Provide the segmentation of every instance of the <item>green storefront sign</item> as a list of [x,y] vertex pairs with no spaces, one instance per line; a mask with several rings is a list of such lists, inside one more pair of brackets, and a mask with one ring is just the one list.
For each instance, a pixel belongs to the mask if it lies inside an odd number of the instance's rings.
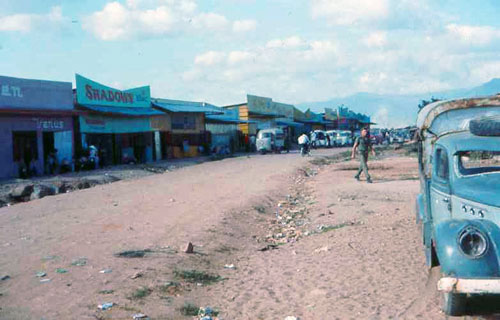
[[151,107],[150,88],[149,86],[145,86],[126,90],[119,90],[101,84],[86,78],[76,73],[77,103],[84,105],[97,105],[104,106],[127,107]]

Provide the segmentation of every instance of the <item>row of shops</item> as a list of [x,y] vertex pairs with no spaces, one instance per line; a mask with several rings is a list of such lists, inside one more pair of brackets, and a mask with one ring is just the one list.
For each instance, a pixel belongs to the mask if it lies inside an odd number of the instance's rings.
[[0,155],[0,178],[23,177],[65,171],[77,170],[91,157],[94,161],[94,167],[130,163],[141,163],[173,158],[193,157],[203,153],[227,153],[250,150],[252,137],[260,130],[279,126],[284,129],[290,139],[302,133],[317,129],[324,129],[345,124],[338,115],[346,115],[346,109],[337,114],[337,124],[333,120],[333,112],[326,110],[325,114],[316,114],[309,110],[302,112],[292,105],[275,102],[268,98],[248,95],[245,103],[223,107],[218,107],[205,103],[156,98],[151,97],[149,85],[121,91],[104,85],[76,74],[76,88],[72,90],[72,83],[25,79],[0,76],[0,139],[5,150]]
[[239,129],[244,135],[255,136],[259,130],[279,127],[283,129],[287,137],[292,141],[296,141],[296,138],[303,133],[308,133],[315,130],[349,130],[354,134],[362,128],[370,125],[371,121],[369,116],[351,111],[346,107],[340,106],[336,109],[325,108],[325,113],[316,113],[308,109],[304,112],[292,105],[276,102],[270,98],[247,95],[247,101],[240,104],[225,106],[224,109],[238,112],[240,121],[241,119],[247,122],[239,124]]

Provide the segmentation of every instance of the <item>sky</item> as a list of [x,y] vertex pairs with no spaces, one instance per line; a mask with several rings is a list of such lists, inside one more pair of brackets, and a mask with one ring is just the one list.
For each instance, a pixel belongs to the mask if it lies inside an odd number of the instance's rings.
[[153,97],[211,102],[217,106],[245,102],[247,93],[270,97],[277,101],[294,104],[346,96],[358,92],[389,94],[423,93],[476,86],[500,75],[500,2],[493,0],[180,0],[31,0],[0,0],[0,75],[16,77],[74,82],[75,72],[101,83],[121,89],[150,85]]

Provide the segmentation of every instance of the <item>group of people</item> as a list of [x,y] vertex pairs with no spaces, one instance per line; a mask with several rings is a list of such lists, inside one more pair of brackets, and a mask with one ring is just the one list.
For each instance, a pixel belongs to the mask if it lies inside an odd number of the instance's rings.
[[[359,153],[360,159],[360,165],[357,174],[353,177],[360,182],[360,175],[364,172],[366,179],[367,183],[372,183],[371,177],[368,171],[368,162],[369,154],[376,155],[369,134],[368,128],[363,128],[361,132],[359,137],[357,137],[352,148],[351,153],[351,158],[355,159],[357,153]],[[309,138],[307,134],[303,133],[298,139],[298,143],[301,149],[302,155],[309,154],[310,147],[312,139]]]

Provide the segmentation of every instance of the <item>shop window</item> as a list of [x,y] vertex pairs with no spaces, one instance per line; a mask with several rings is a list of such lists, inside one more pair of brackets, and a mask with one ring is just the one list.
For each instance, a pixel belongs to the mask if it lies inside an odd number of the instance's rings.
[[196,129],[196,116],[194,115],[180,115],[174,114],[172,117],[172,129],[177,130],[192,130]]
[[24,161],[25,164],[28,165],[34,160],[38,160],[38,155],[37,136],[36,131],[20,131],[16,132],[13,132],[13,160],[16,162]]

